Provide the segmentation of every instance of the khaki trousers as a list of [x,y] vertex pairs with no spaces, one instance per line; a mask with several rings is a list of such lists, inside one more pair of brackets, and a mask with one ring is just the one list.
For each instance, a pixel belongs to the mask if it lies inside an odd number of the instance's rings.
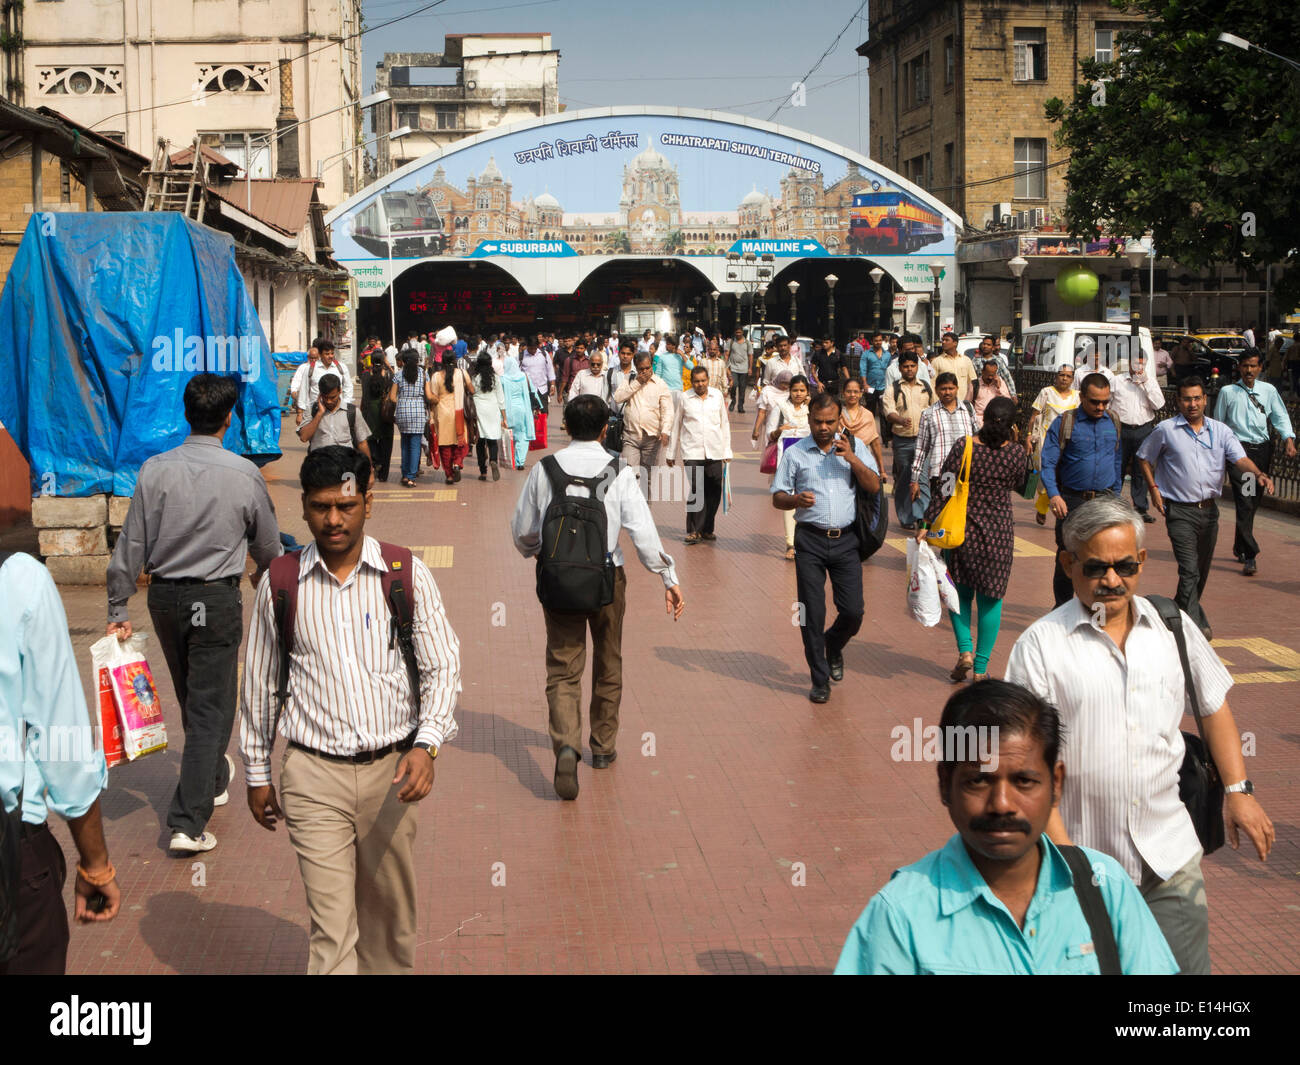
[[416,878],[413,855],[418,803],[399,803],[393,780],[404,752],[394,752],[366,766],[335,762],[289,746],[281,766],[281,801],[291,843],[297,854],[311,918],[309,975],[393,974],[413,972],[416,928]]
[[593,615],[556,614],[544,609],[547,640],[547,695],[550,734],[555,754],[566,745],[581,753],[581,685],[586,662],[587,628],[591,630],[593,650],[593,690],[589,709],[590,743],[593,754],[614,753],[617,738],[622,685],[621,658],[621,640],[626,601],[626,580],[623,566],[615,571],[614,597],[612,602]]

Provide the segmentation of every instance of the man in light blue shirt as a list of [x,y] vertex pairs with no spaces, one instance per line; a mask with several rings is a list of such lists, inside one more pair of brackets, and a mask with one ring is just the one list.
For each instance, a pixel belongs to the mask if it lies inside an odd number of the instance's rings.
[[[802,640],[812,679],[811,702],[824,704],[829,698],[829,682],[843,680],[843,648],[861,627],[864,611],[861,563],[858,553],[858,539],[853,527],[858,489],[877,494],[881,486],[875,461],[868,449],[849,432],[839,432],[841,408],[838,398],[822,392],[809,403],[810,435],[787,448],[780,460],[772,485],[773,505],[778,509],[795,511],[796,529],[794,542],[798,599],[802,613]],[[838,617],[825,632],[825,582],[829,574]]]
[[1137,452],[1139,468],[1150,489],[1153,507],[1166,518],[1167,530],[1180,573],[1175,601],[1196,623],[1208,640],[1213,633],[1199,599],[1207,583],[1218,532],[1218,498],[1221,494],[1225,465],[1254,476],[1255,484],[1273,493],[1273,481],[1251,461],[1234,433],[1224,423],[1204,416],[1206,401],[1204,381],[1197,375],[1180,378],[1177,389],[1180,414],[1159,424]]
[[943,848],[898,871],[872,899],[850,933],[835,970],[837,974],[1176,974],[1178,965],[1138,888],[1115,859],[1095,850],[1053,845],[1044,831],[1063,789],[1066,767],[1057,758],[1062,726],[1056,709],[1023,686],[986,679],[958,692],[946,703],[935,737],[910,736],[906,725],[894,729],[895,748],[929,751],[938,762],[940,794],[958,831]]
[[[1285,405],[1274,385],[1259,380],[1262,358],[1258,349],[1251,349],[1238,358],[1240,381],[1222,388],[1215,401],[1215,408],[1220,420],[1237,436],[1247,456],[1260,470],[1270,469],[1274,448],[1269,428],[1281,439],[1288,459],[1297,455],[1295,434]],[[1259,499],[1256,486],[1249,476],[1231,468],[1229,474],[1235,509],[1234,557],[1243,564],[1243,575],[1256,575],[1259,546],[1253,534],[1253,522]]]
[[[7,823],[3,839],[16,838],[18,939],[16,955],[0,961],[0,975],[64,974],[70,933],[62,896],[67,871],[62,849],[45,822],[50,810],[67,820],[80,858],[75,889],[75,915],[80,922],[109,921],[120,908],[120,893],[105,844],[98,796],[106,785],[107,772],[104,757],[91,723],[60,597],[46,568],[31,555],[19,554],[0,556],[0,642],[0,795]],[[7,849],[0,856],[0,876],[8,875],[15,854]]]

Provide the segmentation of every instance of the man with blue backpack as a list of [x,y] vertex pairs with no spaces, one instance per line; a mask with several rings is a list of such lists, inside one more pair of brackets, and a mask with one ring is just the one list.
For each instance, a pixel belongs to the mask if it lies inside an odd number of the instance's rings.
[[578,796],[577,764],[581,759],[581,682],[585,666],[587,629],[591,630],[594,662],[589,721],[593,769],[608,768],[615,759],[622,685],[621,636],[627,597],[624,558],[618,543],[620,530],[628,531],[643,566],[663,579],[667,612],[679,619],[685,607],[672,558],[664,552],[648,505],[637,484],[635,472],[604,447],[610,408],[596,395],[582,395],[568,402],[563,415],[573,443],[533,467],[510,522],[515,546],[525,558],[537,557],[537,593],[543,607],[547,638],[547,695],[550,735],[556,758],[554,786],[561,799],[572,800]]

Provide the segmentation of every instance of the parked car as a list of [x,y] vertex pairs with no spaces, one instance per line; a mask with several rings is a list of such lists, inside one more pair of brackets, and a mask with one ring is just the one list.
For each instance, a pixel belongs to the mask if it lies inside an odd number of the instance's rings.
[[1241,354],[1247,349],[1247,344],[1244,336],[1229,330],[1205,330],[1190,334],[1196,339],[1203,341],[1207,347],[1215,351],[1228,353],[1235,358],[1240,358]]
[[[1195,334],[1163,333],[1166,348],[1172,352],[1173,346],[1179,343],[1184,336],[1190,337],[1192,350],[1196,358],[1197,372],[1209,381],[1216,369],[1223,383],[1229,383],[1237,378],[1237,359],[1240,352],[1218,349],[1212,346]],[[1244,351],[1244,338],[1242,338],[1242,351]]]
[[971,333],[958,336],[958,353],[969,356],[973,356],[984,336],[992,336],[998,346],[996,350],[1009,360],[1012,348],[1010,342],[1006,340],[1001,340],[993,334]]
[[761,352],[766,341],[788,335],[784,326],[774,323],[751,323],[745,329],[745,338],[755,350],[757,354]]

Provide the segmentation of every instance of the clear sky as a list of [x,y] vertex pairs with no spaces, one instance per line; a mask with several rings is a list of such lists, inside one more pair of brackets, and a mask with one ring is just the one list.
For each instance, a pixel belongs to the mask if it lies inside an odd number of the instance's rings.
[[[854,50],[867,36],[867,9],[859,0],[683,0],[449,0],[430,11],[364,34],[364,88],[371,89],[376,65],[388,51],[443,51],[445,34],[484,32],[549,32],[559,55],[559,99],[570,111],[592,106],[654,104],[720,109],[764,120],[784,102],[773,121],[811,133],[867,154],[867,64]],[[368,28],[425,6],[431,0],[363,0],[363,20]],[[806,84],[805,106],[789,106],[793,84],[803,78],[852,19],[852,23]]]

